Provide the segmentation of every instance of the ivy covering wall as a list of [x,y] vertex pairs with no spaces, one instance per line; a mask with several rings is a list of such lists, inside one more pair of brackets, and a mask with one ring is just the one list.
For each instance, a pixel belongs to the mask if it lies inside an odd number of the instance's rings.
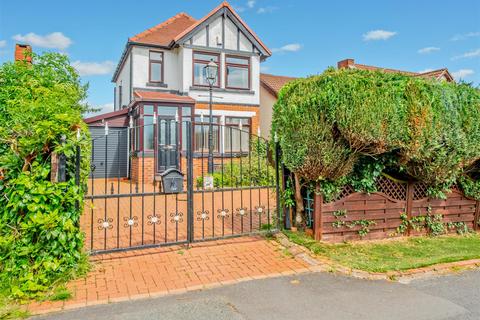
[[480,156],[480,91],[468,84],[447,82],[389,73],[346,69],[337,70],[332,68],[319,75],[293,81],[284,86],[274,107],[273,130],[277,133],[283,153],[284,164],[306,182],[320,183],[324,193],[332,192],[347,183],[352,184],[356,190],[374,191],[374,181],[383,172],[398,178],[424,182],[429,186],[428,192],[432,196],[441,197],[455,183],[459,184],[467,195],[480,198],[480,186],[477,182]]
[[[83,236],[79,228],[79,220],[83,205],[83,188],[86,182],[89,163],[89,145],[88,130],[82,120],[82,114],[87,108],[82,102],[86,96],[86,87],[80,84],[79,77],[65,56],[50,53],[38,56],[33,54],[33,64],[22,61],[3,64],[0,68],[0,269],[0,290],[8,295],[19,298],[38,296],[58,280],[67,279],[78,269],[85,257],[83,253]],[[67,160],[67,182],[51,183],[51,161],[52,153],[65,153]],[[75,152],[79,145],[83,154],[81,159],[80,186],[75,184]],[[65,136],[65,144],[61,143],[61,136]]]

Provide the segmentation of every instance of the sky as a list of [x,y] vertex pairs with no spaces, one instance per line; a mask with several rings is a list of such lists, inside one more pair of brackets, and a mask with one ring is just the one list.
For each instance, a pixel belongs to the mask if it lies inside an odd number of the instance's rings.
[[[301,77],[322,73],[328,66],[336,66],[337,61],[352,57],[358,63],[417,72],[447,67],[456,79],[480,85],[480,0],[408,0],[318,1],[296,0],[231,0],[231,4],[274,54],[262,64],[262,72],[281,75]],[[0,62],[13,61],[14,43],[30,43],[35,52],[54,51],[66,54],[82,76],[82,81],[89,84],[88,103],[94,107],[108,111],[113,110],[113,86],[111,78],[128,38],[157,24],[180,12],[185,12],[198,19],[220,4],[221,0],[158,0],[154,1],[138,0],[129,2],[117,0],[49,1],[23,1],[21,6],[16,1],[0,0]]]

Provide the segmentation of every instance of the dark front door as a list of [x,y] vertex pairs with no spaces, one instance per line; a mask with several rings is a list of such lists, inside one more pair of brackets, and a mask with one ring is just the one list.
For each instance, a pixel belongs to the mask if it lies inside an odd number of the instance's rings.
[[157,168],[160,173],[168,169],[173,168],[179,168],[179,161],[180,157],[179,148],[179,127],[178,122],[171,118],[167,117],[161,117],[161,115],[158,119],[158,146],[157,150],[158,154]]

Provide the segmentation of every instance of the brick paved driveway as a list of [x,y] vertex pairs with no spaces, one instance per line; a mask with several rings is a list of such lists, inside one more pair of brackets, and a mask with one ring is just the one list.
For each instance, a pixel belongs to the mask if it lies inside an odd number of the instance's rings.
[[29,311],[33,313],[43,313],[76,308],[90,305],[99,304],[151,297],[202,289],[249,280],[305,272],[309,270],[309,266],[305,261],[286,256],[276,242],[257,237],[245,237],[232,239],[193,244],[188,248],[178,246],[157,248],[104,255],[93,256],[94,269],[85,278],[72,281],[68,286],[73,294],[73,298],[65,302],[61,301],[56,302],[34,303],[29,306]]

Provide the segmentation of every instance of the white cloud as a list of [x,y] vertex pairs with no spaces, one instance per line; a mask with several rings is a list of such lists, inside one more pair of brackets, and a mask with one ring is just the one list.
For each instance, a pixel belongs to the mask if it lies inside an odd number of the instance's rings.
[[452,60],[456,60],[465,58],[469,58],[480,57],[480,49],[476,49],[476,50],[471,51],[464,53],[464,54],[452,57]]
[[245,7],[239,6],[234,6],[235,11],[239,12],[240,13],[245,11]]
[[0,48],[2,48],[6,47],[7,42],[5,41],[7,40],[0,40]]
[[295,52],[299,51],[302,47],[302,45],[298,43],[292,43],[283,46],[279,48],[274,48],[273,47],[272,52]]
[[72,40],[64,35],[60,32],[54,32],[43,36],[33,33],[29,33],[25,35],[18,34],[11,37],[16,41],[26,43],[35,46],[44,48],[57,49],[63,50],[67,48],[72,44]]
[[261,73],[262,72],[266,72],[269,71],[270,68],[267,66],[261,65],[260,68]]
[[103,75],[113,73],[115,66],[114,62],[110,61],[98,62],[89,62],[73,61],[72,65],[78,72],[80,76]]
[[450,40],[453,41],[465,40],[472,37],[478,37],[480,36],[480,32],[468,32],[470,33],[462,34],[458,34],[452,37]]
[[398,33],[397,32],[382,30],[373,30],[363,34],[363,41],[380,40],[386,40],[396,35]]
[[254,0],[251,0],[247,1],[247,7],[249,8],[253,8],[255,5],[256,1]]
[[259,14],[271,13],[279,8],[272,6],[268,6],[266,7],[262,7],[257,10],[258,15]]
[[455,72],[452,72],[452,76],[457,80],[460,80],[465,78],[474,74],[474,71],[471,69],[461,69]]
[[426,54],[431,53],[437,51],[441,50],[439,49],[441,48],[430,46],[432,47],[426,47],[418,50],[417,52],[420,54]]

